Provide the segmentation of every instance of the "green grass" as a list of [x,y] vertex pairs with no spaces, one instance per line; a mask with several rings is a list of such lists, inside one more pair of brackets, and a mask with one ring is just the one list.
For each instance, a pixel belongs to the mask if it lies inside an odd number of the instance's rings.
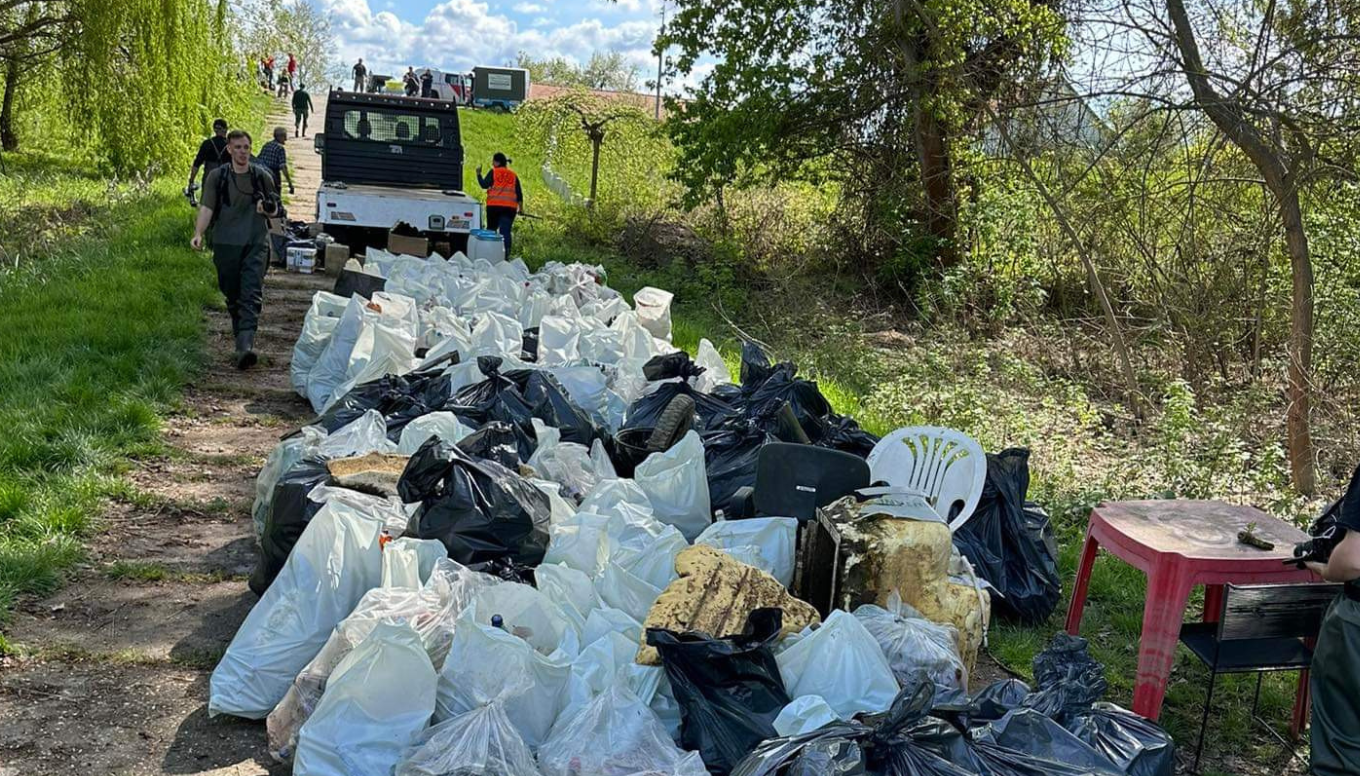
[[[127,457],[162,452],[159,436],[162,415],[174,405],[184,384],[204,365],[202,310],[218,302],[209,260],[187,248],[191,214],[180,197],[176,180],[161,179],[108,199],[48,249],[0,272],[0,426],[6,430],[0,437],[0,618],[18,594],[49,592],[60,583],[63,573],[82,557],[81,540],[94,529],[102,499],[130,494],[117,476]],[[109,187],[88,166],[53,164],[53,158],[8,154],[6,161],[23,172],[15,178],[0,177],[0,199],[9,194],[7,213],[66,207],[75,199]]]

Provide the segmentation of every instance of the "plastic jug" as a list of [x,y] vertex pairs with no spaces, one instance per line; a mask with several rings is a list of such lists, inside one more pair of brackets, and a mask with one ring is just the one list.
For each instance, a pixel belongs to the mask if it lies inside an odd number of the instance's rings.
[[506,259],[503,240],[500,234],[493,230],[477,229],[470,232],[468,247],[468,256],[471,261],[475,262],[480,259],[485,259],[492,263],[502,262]]

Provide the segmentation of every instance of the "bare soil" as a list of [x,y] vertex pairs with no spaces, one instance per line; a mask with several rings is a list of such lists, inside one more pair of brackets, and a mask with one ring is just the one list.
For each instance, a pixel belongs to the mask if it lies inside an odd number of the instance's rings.
[[[0,776],[163,774],[216,774],[240,776],[289,772],[267,756],[263,724],[206,715],[209,673],[256,599],[244,582],[256,561],[251,514],[255,474],[280,437],[313,416],[309,406],[291,390],[288,369],[292,348],[313,292],[332,285],[327,277],[287,274],[272,269],[266,281],[265,306],[256,343],[261,363],[245,373],[230,364],[232,346],[228,318],[222,310],[206,310],[211,367],[187,390],[182,410],[166,420],[165,440],[172,449],[169,455],[136,461],[128,476],[144,497],[107,505],[101,533],[92,540],[88,560],[63,589],[48,598],[22,601],[5,633],[21,656],[0,659]],[[319,180],[319,163],[307,140],[290,138],[297,189],[295,210],[306,218]]]

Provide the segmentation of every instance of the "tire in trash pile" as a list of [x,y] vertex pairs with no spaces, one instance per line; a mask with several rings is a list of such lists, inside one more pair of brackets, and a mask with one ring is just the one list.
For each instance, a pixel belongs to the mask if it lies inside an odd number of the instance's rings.
[[694,425],[696,406],[694,399],[687,395],[681,394],[674,397],[667,405],[660,416],[655,427],[648,439],[647,448],[650,452],[664,452],[678,442]]

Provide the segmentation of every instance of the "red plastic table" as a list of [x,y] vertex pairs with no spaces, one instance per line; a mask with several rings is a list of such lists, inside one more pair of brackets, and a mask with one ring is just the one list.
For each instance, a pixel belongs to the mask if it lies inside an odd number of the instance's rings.
[[[1148,581],[1132,711],[1154,721],[1159,717],[1188,599],[1194,586],[1205,585],[1205,621],[1216,620],[1222,605],[1223,585],[1316,582],[1313,573],[1282,562],[1291,557],[1294,544],[1306,540],[1305,532],[1254,508],[1215,501],[1153,500],[1100,503],[1091,513],[1065,628],[1073,636],[1078,634],[1092,569],[1100,546],[1147,575]],[[1294,730],[1297,735],[1308,713],[1307,672],[1302,673],[1294,713]],[[1254,534],[1275,544],[1273,551],[1263,551],[1237,542],[1237,534],[1254,522]]]

